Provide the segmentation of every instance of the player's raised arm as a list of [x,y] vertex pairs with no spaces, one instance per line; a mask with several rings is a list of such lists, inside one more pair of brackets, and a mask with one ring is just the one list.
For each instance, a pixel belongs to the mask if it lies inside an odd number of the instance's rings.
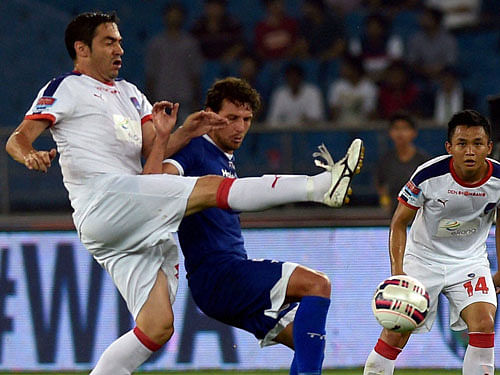
[[[152,121],[154,133],[154,137],[150,148],[147,152],[147,158],[143,170],[143,174],[157,174],[162,173],[162,163],[164,159],[164,154],[171,135],[171,132],[176,123],[179,104],[166,101],[154,103],[152,111]],[[147,135],[151,138],[151,133]]]
[[205,134],[212,130],[220,129],[228,125],[228,121],[216,113],[208,111],[203,110],[190,114],[186,119],[182,126],[177,129],[171,136],[165,151],[165,157],[171,156],[189,143],[190,140]]
[[389,239],[389,249],[391,265],[391,275],[397,275],[404,274],[403,269],[403,259],[405,251],[407,232],[407,227],[416,215],[417,210],[408,207],[401,203],[399,203],[391,221]]
[[9,138],[6,144],[6,150],[13,159],[25,165],[28,169],[46,172],[51,165],[51,163],[57,154],[56,149],[52,149],[49,151],[40,151],[33,148],[32,144],[49,125],[49,120],[33,120],[25,119],[14,131]]

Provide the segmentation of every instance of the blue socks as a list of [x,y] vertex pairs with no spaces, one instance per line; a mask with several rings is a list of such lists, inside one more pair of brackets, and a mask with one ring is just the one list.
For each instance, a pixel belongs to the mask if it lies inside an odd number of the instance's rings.
[[320,375],[323,361],[326,337],[325,327],[328,310],[330,303],[330,299],[317,296],[304,296],[301,300],[294,319],[293,334],[295,353],[290,371],[290,375]]

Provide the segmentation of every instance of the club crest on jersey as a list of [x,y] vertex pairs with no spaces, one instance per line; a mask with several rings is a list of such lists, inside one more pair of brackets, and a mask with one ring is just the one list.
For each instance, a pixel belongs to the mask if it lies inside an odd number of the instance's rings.
[[141,109],[141,107],[137,98],[135,97],[130,97],[130,99],[134,106],[137,110],[139,113]]
[[36,104],[35,109],[35,111],[41,111],[46,110],[46,109],[51,107],[56,101],[57,99],[53,97],[46,96],[42,96],[38,101]]

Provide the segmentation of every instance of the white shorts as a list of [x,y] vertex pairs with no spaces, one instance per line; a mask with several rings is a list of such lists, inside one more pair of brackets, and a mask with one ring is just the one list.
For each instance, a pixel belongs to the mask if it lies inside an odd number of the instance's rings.
[[81,220],[77,228],[81,241],[101,266],[107,270],[126,302],[129,310],[136,319],[156,280],[157,271],[161,268],[167,277],[169,284],[170,300],[174,301],[177,287],[178,250],[171,233],[176,232],[186,210],[187,202],[197,180],[197,177],[184,177],[162,174],[164,175],[106,175],[97,177],[92,181],[96,192]]
[[466,329],[467,325],[460,316],[461,311],[466,307],[475,302],[487,302],[497,307],[497,297],[491,274],[490,266],[487,258],[451,264],[443,264],[427,261],[410,254],[406,254],[404,259],[403,268],[405,273],[417,279],[423,283],[429,295],[430,303],[429,312],[423,325],[413,332],[417,333],[430,331],[435,320],[438,306],[439,294],[443,293],[449,302],[450,329],[457,331]]

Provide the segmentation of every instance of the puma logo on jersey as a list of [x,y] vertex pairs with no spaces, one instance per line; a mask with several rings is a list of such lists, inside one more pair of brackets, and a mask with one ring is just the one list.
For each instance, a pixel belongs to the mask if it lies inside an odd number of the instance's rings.
[[448,200],[438,199],[437,201],[443,205],[443,207],[445,207],[447,202],[448,202]]
[[272,184],[272,188],[275,188],[277,182],[280,177],[281,179],[281,176],[275,176],[275,178]]

